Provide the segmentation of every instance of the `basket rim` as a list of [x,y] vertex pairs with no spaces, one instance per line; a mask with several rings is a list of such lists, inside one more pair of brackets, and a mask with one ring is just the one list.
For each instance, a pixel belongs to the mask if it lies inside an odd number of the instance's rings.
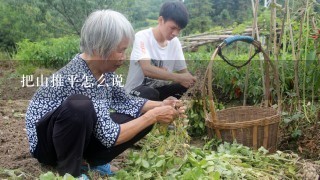
[[271,107],[267,107],[253,106],[233,106],[235,107],[231,107],[217,111],[218,112],[219,112],[232,109],[240,109],[238,108],[245,109],[249,108],[262,109],[270,109],[276,112],[277,113],[276,109],[275,109]]
[[280,122],[281,118],[279,118],[280,116],[280,114],[274,109],[270,107],[265,107],[247,106],[240,106],[238,107],[233,107],[229,108],[219,111],[217,111],[217,113],[221,112],[225,110],[229,110],[242,108],[247,109],[253,108],[260,109],[265,109],[265,108],[269,109],[274,110],[275,114],[270,116],[257,119],[253,120],[236,122],[219,122],[219,120],[215,121],[210,120],[212,119],[207,119],[211,116],[207,116],[206,121],[208,121],[212,126],[214,128],[230,126],[237,126],[237,128],[242,127],[248,127],[258,125],[267,125],[276,123]]

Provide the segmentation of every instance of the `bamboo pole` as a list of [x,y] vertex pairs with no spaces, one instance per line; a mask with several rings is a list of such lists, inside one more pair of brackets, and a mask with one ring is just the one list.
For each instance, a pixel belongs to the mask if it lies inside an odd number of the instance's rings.
[[308,45],[308,36],[310,31],[309,30],[309,14],[310,10],[309,5],[309,0],[307,0],[306,3],[306,11],[305,16],[307,32],[306,34],[307,34],[305,41],[306,41],[304,52],[304,60],[305,58],[304,66],[304,70],[303,87],[303,102],[304,114],[308,122],[310,123],[310,121],[308,117],[308,113],[306,107],[306,82],[307,70],[306,63],[307,59]]
[[[287,6],[288,0],[285,0],[285,7],[283,19],[282,18],[281,31],[279,37],[279,42],[278,44],[274,44],[276,45],[275,52],[275,56],[277,60],[277,63],[276,63],[279,68],[281,65],[282,69],[281,67],[282,74],[284,74],[284,71],[285,67],[284,69],[283,65],[284,67],[283,60],[281,64],[280,62],[279,56],[280,52],[280,48],[283,42],[283,37],[284,31],[287,12]],[[281,89],[284,90],[285,83],[283,83],[283,84],[280,88],[279,93],[280,91],[280,97],[278,97],[278,103],[279,105],[279,100],[282,99],[283,94],[283,90],[282,92]],[[277,36],[277,33],[275,33],[275,36]],[[281,102],[280,102],[281,104],[283,103]],[[285,41],[284,43],[286,43]]]
[[[280,60],[282,60],[281,67],[281,76],[284,81],[286,78],[285,69],[287,69],[287,67],[286,63],[285,63],[287,59],[288,49],[287,44],[289,44],[288,41],[287,37],[288,29],[288,25],[287,27],[288,21],[287,22],[288,12],[288,1],[290,0],[285,0],[285,4],[283,20],[282,29],[283,27],[283,35],[281,39],[282,43],[282,48],[279,45],[278,48],[279,50],[282,49],[281,57]],[[283,83],[281,87],[282,87],[282,94],[285,88],[285,83]],[[280,57],[280,54],[279,55]]]
[[[264,74],[265,74],[263,66],[263,64],[265,61],[264,56],[260,53],[259,52],[260,68],[261,68],[262,80],[263,92],[266,96],[266,90],[267,92],[266,88]],[[260,43],[260,39],[259,30],[257,17],[258,13],[257,12],[259,8],[259,0],[256,0],[256,5],[255,10],[256,8],[255,21],[255,27],[257,39]],[[267,105],[267,101],[269,100],[265,99],[264,102],[265,100],[264,104]]]
[[290,14],[289,9],[288,7],[287,10],[287,21],[289,26],[290,38],[292,49],[292,54],[294,62],[294,88],[296,93],[296,97],[298,100],[298,110],[301,111],[301,102],[300,98],[299,83],[299,75],[298,77],[299,71],[299,61],[296,54],[296,49],[295,42],[293,36],[293,31],[292,27]]
[[273,50],[275,55],[274,56],[275,60],[274,69],[276,87],[276,91],[278,100],[278,112],[281,112],[282,110],[282,100],[281,93],[280,82],[278,82],[279,78],[279,68],[278,70],[279,64],[278,66],[279,62],[277,61],[279,61],[276,55],[277,43],[277,35],[276,18],[276,12],[277,14],[276,7],[274,6],[278,3],[276,2],[278,1],[274,0],[272,2],[274,5],[273,7],[272,5],[271,22],[272,20],[271,27],[271,33],[273,36]]
[[[244,89],[243,106],[246,106],[247,94],[248,89],[249,73],[250,75],[251,62],[250,62],[247,67],[246,72],[245,85]],[[257,11],[255,7],[256,7],[254,3],[254,0],[251,0],[253,14],[254,18],[252,26],[252,36],[254,39],[255,32],[255,28],[256,28],[255,24],[256,18],[256,13]],[[253,49],[251,45],[250,47],[250,57],[252,54],[252,49]]]

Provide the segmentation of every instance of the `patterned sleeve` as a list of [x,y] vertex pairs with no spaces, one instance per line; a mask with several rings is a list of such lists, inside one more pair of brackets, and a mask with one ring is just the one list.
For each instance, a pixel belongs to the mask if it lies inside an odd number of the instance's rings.
[[138,97],[133,96],[126,93],[124,89],[118,86],[113,86],[112,89],[113,89],[112,96],[111,108],[115,110],[116,112],[126,114],[131,116],[135,118],[139,117],[140,113],[141,110],[145,103],[146,103],[147,99],[145,99]]
[[[120,133],[120,125],[111,120],[111,119],[110,115],[108,111],[98,111],[97,114],[98,117],[97,122],[95,128],[96,128],[95,135],[96,137],[102,144],[108,148],[114,146],[117,140]],[[99,108],[106,109],[108,108],[108,102],[101,100],[97,100],[95,102],[94,101],[95,109],[99,107]]]

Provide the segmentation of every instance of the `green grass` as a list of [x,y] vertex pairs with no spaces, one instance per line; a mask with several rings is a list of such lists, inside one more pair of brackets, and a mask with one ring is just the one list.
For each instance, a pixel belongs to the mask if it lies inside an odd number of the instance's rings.
[[5,60],[10,60],[11,58],[9,53],[7,52],[0,51],[0,61]]

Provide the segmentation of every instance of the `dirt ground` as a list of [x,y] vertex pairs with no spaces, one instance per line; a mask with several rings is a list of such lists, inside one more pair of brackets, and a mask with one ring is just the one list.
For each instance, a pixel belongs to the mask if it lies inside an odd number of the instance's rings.
[[29,101],[1,101],[0,104],[1,108],[0,113],[0,159],[0,168],[13,170],[18,169],[23,172],[28,173],[27,177],[31,177],[35,175],[41,174],[44,170],[41,166],[35,159],[30,156],[28,142],[26,134],[24,116],[25,108]]
[[[12,64],[1,64],[0,67],[0,179],[12,177],[12,173],[23,176],[23,179],[33,179],[37,177],[42,173],[46,172],[54,169],[42,166],[30,155],[25,126],[25,114],[29,101],[37,88],[35,87],[31,88],[21,87],[21,81],[22,77],[15,75]],[[302,132],[309,132],[304,134],[299,141],[294,141],[288,137],[282,136],[279,142],[281,150],[291,150],[299,153],[302,157],[311,158],[315,160],[319,160],[320,148],[320,142],[319,123],[311,127],[306,127]],[[113,161],[113,165],[119,168],[121,168],[125,158],[125,153]],[[48,71],[40,71],[35,74],[40,74],[44,72],[48,73]],[[17,170],[15,171],[6,171],[8,170]]]
[[[11,172],[4,172],[4,170],[18,170],[13,172],[17,175],[22,175],[23,179],[34,179],[44,172],[51,171],[56,172],[52,167],[44,166],[38,163],[36,159],[32,158],[29,152],[29,146],[25,126],[25,112],[28,105],[29,101],[25,100],[1,100],[0,105],[1,109],[0,110],[0,179],[8,178],[14,176],[7,174]],[[125,152],[112,162],[113,166],[120,168],[124,161]]]
[[[5,177],[6,173],[2,172],[5,170],[19,170],[25,173],[23,175],[24,177],[32,179],[32,177],[39,175],[41,172],[46,170],[33,158],[31,156],[29,152],[29,147],[26,133],[25,124],[25,112],[29,102],[28,99],[30,99],[35,91],[36,88],[22,88],[21,83],[20,77],[14,75],[13,64],[9,62],[2,63],[0,70],[0,140],[0,173],[0,179]],[[19,171],[15,171],[16,175],[19,175]]]

